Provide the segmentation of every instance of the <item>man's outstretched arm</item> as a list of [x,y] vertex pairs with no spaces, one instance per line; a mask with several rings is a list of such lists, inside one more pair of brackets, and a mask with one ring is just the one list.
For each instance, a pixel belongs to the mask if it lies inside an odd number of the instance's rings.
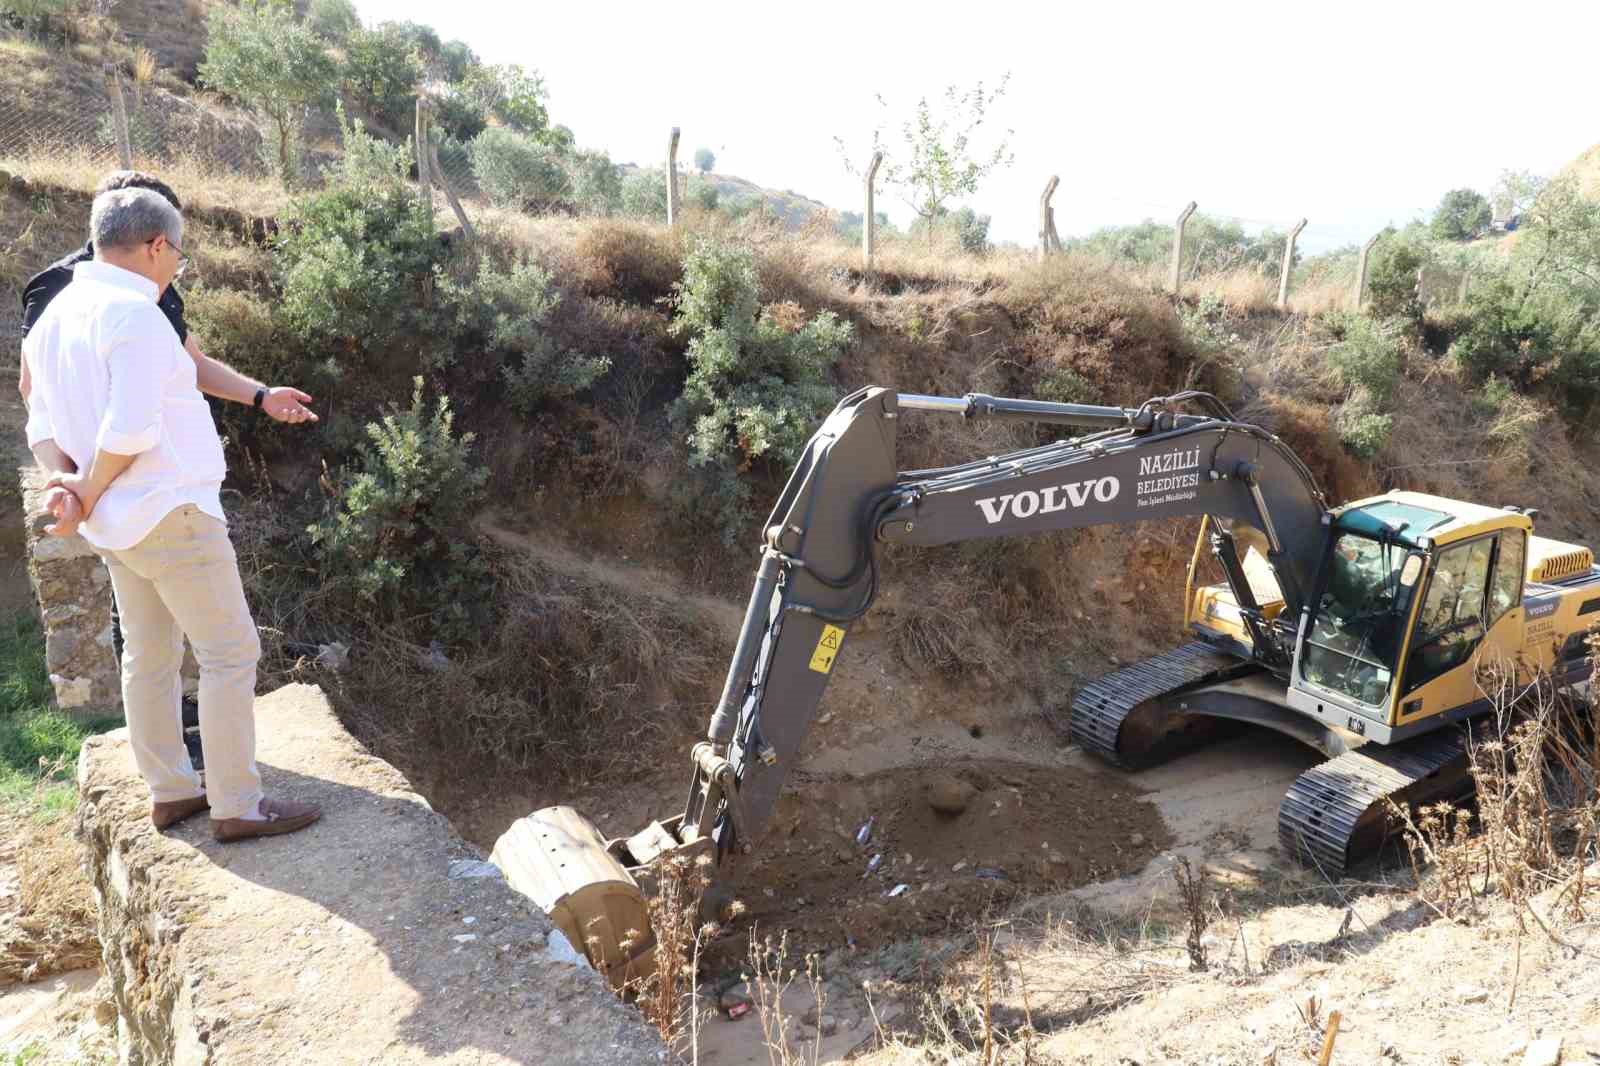
[[184,341],[185,350],[195,362],[197,384],[202,393],[252,406],[257,390],[265,390],[262,406],[263,411],[277,421],[293,423],[318,421],[318,416],[306,406],[313,398],[297,389],[285,386],[269,387],[204,354],[192,333]]

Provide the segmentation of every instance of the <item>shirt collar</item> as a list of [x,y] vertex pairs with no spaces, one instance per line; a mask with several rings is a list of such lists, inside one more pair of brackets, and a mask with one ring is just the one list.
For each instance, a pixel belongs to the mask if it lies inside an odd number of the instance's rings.
[[143,276],[106,262],[95,260],[88,260],[74,265],[74,279],[83,278],[135,291],[147,296],[153,303],[159,299],[160,291],[154,282]]

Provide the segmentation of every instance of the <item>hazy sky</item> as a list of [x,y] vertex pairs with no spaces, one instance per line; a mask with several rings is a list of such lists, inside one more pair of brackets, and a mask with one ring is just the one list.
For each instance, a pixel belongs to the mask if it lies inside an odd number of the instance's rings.
[[[957,5],[814,1],[800,4],[491,3],[486,0],[356,0],[366,22],[410,18],[467,43],[488,62],[518,62],[545,75],[552,118],[619,162],[661,165],[671,126],[682,127],[681,166],[703,145],[717,153],[716,170],[860,211],[860,183],[846,173],[833,139],[838,135],[864,163],[874,124],[888,119],[891,143],[916,98],[1012,72],[1010,87],[985,128],[992,137],[1011,128],[1015,163],[988,180],[971,205],[993,216],[992,239],[1035,242],[1038,194],[1051,173],[1062,179],[1054,204],[1063,236],[1149,217],[1170,221],[1191,198],[1206,212],[1286,228],[1303,215],[1311,219],[1300,246],[1310,252],[1362,239],[1380,226],[1428,212],[1452,186],[1488,188],[1505,167],[1550,173],[1600,139],[1600,6],[1595,0],[1482,4],[1473,0],[1160,3],[1102,0],[1091,4],[989,1]],[[880,188],[878,202],[899,222],[910,220],[909,208]]]

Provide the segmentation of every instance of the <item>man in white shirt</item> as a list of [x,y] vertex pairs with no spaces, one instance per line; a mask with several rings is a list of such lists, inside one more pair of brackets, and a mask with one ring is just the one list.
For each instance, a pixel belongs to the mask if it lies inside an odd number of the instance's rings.
[[[51,302],[23,343],[32,381],[27,431],[29,446],[48,468],[75,471],[54,477],[48,505],[58,519],[54,532],[80,531],[107,563],[124,630],[123,695],[135,763],[152,791],[152,820],[162,828],[209,806],[214,836],[225,841],[300,830],[321,816],[317,807],[264,797],[254,757],[253,697],[259,648],[220,503],[220,486],[226,472],[220,439],[196,382],[196,369],[156,301],[184,263],[181,216],[164,198],[146,189],[124,189],[98,195],[90,213],[95,258],[74,266],[73,281]],[[183,635],[187,634],[200,665],[200,726],[206,754],[207,787],[203,790],[182,742],[179,701]]]

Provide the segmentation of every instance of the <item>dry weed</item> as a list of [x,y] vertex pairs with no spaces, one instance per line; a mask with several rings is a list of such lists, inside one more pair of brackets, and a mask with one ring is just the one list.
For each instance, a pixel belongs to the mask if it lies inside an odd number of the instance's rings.
[[[819,958],[814,954],[807,954],[801,967],[790,963],[787,931],[775,943],[771,938],[759,939],[756,931],[751,929],[747,958],[750,968],[748,983],[762,1029],[763,1040],[772,1066],[818,1066],[823,1033],[820,1022],[827,1000]],[[784,995],[801,977],[810,991],[818,1022],[808,1054],[805,1046],[796,1047],[790,1036],[793,1019],[787,1015],[783,1002]]]
[[1557,690],[1546,674],[1519,677],[1513,664],[1489,659],[1479,665],[1477,685],[1496,710],[1469,745],[1470,769],[1476,788],[1476,831],[1471,813],[1444,805],[1423,809],[1416,818],[1397,808],[1392,812],[1405,828],[1405,838],[1417,871],[1421,897],[1441,915],[1462,919],[1478,916],[1480,900],[1491,895],[1510,903],[1521,921],[1526,914],[1549,932],[1548,924],[1533,908],[1533,898],[1554,889],[1553,902],[1575,920],[1586,919],[1588,870],[1600,841],[1600,739],[1594,709],[1587,699]]
[[69,774],[66,762],[42,768],[35,790],[35,801],[0,810],[0,866],[11,864],[16,870],[18,912],[12,916],[0,911],[0,986],[13,981],[32,982],[57,973],[98,965],[101,953],[96,931],[96,911],[89,883],[83,875],[81,849],[73,835],[71,818],[59,817],[40,822],[33,813],[43,802],[43,792]]

